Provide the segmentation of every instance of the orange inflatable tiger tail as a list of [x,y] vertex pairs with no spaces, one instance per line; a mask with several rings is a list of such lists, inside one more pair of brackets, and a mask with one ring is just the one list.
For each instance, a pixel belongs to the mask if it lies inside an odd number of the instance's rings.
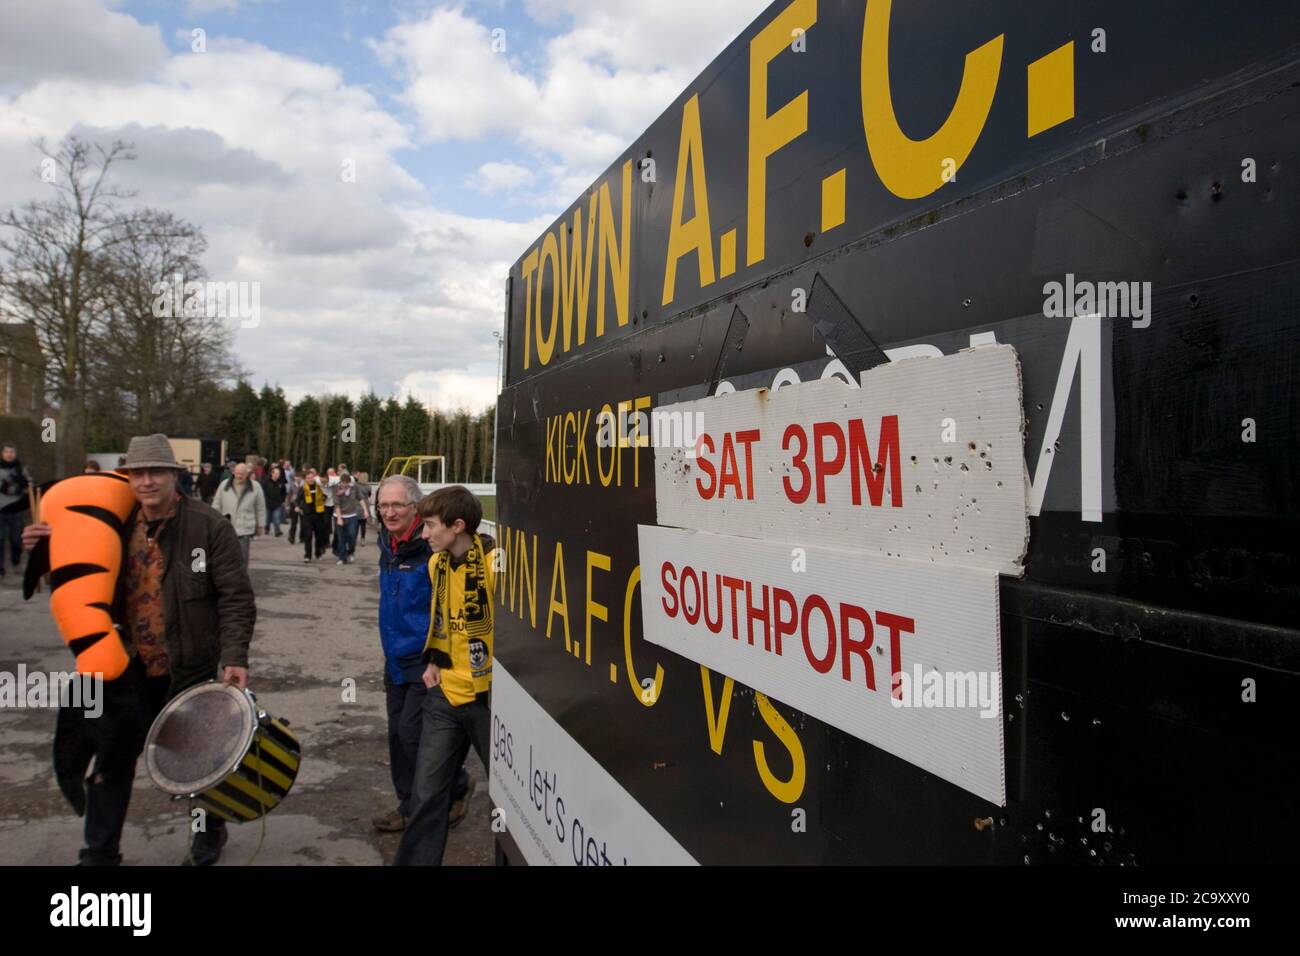
[[123,561],[123,537],[125,524],[137,502],[125,477],[112,472],[77,476],[53,483],[40,500],[41,520],[52,528],[49,537],[33,552],[24,579],[24,594],[30,596],[40,575],[48,572],[51,589],[51,612],[69,649],[74,653],[79,674],[101,673],[106,681],[120,677],[130,662],[121,635],[112,618],[112,606]]

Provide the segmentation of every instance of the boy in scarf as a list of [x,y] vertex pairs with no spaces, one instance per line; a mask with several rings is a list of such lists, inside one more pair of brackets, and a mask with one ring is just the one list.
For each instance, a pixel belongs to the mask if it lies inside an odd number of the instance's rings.
[[483,514],[479,501],[464,486],[450,486],[421,499],[416,511],[424,522],[422,535],[435,553],[428,563],[433,595],[429,633],[424,650],[426,696],[414,784],[416,810],[408,823],[394,863],[398,865],[440,865],[445,848],[452,791],[458,769],[472,745],[487,769],[490,725],[489,698],[492,672],[495,541],[476,533]]

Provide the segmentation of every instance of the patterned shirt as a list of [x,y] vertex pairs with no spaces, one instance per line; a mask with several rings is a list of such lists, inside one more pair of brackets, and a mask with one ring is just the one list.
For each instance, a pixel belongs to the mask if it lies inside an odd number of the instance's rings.
[[168,674],[169,664],[164,638],[165,624],[162,590],[164,559],[157,538],[168,518],[148,522],[140,514],[133,525],[128,548],[126,573],[126,615],[132,644],[149,677]]

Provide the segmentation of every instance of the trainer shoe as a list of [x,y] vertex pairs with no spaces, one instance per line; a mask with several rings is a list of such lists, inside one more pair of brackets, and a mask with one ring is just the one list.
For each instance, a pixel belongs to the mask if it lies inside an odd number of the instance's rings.
[[188,855],[182,863],[183,866],[212,866],[220,859],[221,851],[228,839],[228,832],[226,826],[219,826],[207,831],[195,834]]
[[408,822],[408,818],[402,815],[397,809],[385,815],[373,818],[372,823],[375,829],[381,832],[400,832],[404,830]]

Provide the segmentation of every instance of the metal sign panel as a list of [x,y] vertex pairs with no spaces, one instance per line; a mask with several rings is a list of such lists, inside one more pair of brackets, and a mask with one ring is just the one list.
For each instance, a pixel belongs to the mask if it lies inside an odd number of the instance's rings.
[[936,358],[907,359],[863,372],[861,389],[833,378],[771,390],[763,388],[672,405],[653,411],[647,437],[655,443],[656,499],[659,524],[796,543],[815,542],[895,558],[986,569],[1015,576],[1022,575],[1028,528],[1020,373],[1014,348],[994,345]]
[[942,568],[820,547],[807,547],[642,525],[638,530],[643,572],[643,628],[647,640],[770,695],[992,802],[1006,805],[1005,787],[997,576],[989,571]]
[[608,866],[613,865],[688,865],[696,862],[648,812],[598,763],[583,750],[498,662],[494,669],[492,700],[492,729],[489,792],[495,807],[505,812],[505,822],[529,864],[536,865]]
[[[1300,85],[1300,4],[1267,0],[1253,16],[1224,16],[1220,4],[1190,0],[1172,20],[1159,5],[1103,0],[1094,3],[817,0],[815,24],[802,28],[813,5],[780,0],[758,17],[510,267],[505,383],[498,405],[497,503],[504,554],[494,652],[530,697],[700,863],[1285,862],[1300,852],[1285,795],[1300,789],[1300,763],[1287,709],[1300,691],[1300,642],[1295,637],[1300,535],[1294,371],[1300,364],[1300,194],[1288,187]],[[842,374],[826,345],[860,361],[952,352],[990,340],[1015,345],[1021,366],[1031,488],[1024,578],[999,578],[1008,800],[1005,811],[908,761],[645,639],[637,526],[658,522],[652,449],[598,445],[596,419],[606,407],[620,418],[710,394]],[[864,113],[863,78],[880,87],[882,35],[888,34],[889,99],[900,127],[927,152],[917,174],[955,172],[926,197],[904,197]],[[937,136],[965,94],[968,55],[999,42],[1000,76],[964,159]],[[1057,316],[1052,289],[1126,283],[1129,307],[1089,323],[1087,300]],[[1045,92],[1070,90],[1074,100],[1044,128]],[[832,289],[853,325],[821,313],[821,285]],[[795,120],[791,138],[777,148],[770,119]],[[1258,700],[1242,701],[1244,679],[1260,682]],[[1221,826],[1204,827],[1204,806],[1217,806]],[[1095,809],[1106,810],[1108,830],[1093,831]]]

